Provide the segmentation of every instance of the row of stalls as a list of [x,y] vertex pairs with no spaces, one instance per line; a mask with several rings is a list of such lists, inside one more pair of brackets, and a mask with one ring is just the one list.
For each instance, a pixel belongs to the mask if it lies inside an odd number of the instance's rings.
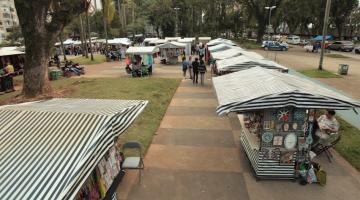
[[135,100],[108,100],[86,99],[53,99],[49,100],[2,106],[0,108],[0,117],[3,123],[0,127],[0,153],[1,157],[0,174],[0,198],[9,200],[24,199],[116,199],[116,188],[124,174],[121,168],[122,156],[116,140],[130,125],[143,110],[148,102]]
[[[220,76],[212,78],[218,101],[217,113],[221,115],[236,114],[242,128],[240,140],[254,173],[255,177],[259,179],[295,179],[300,175],[309,176],[309,169],[302,169],[303,163],[311,163],[310,151],[315,142],[312,134],[315,130],[316,116],[322,109],[345,110],[355,110],[360,107],[360,103],[350,98],[332,91],[307,79],[287,73],[288,69],[274,62],[267,60],[256,54],[242,49],[231,43],[227,42],[208,47],[212,57],[216,62],[216,66]],[[220,52],[238,52],[231,57],[222,58],[218,56]]]

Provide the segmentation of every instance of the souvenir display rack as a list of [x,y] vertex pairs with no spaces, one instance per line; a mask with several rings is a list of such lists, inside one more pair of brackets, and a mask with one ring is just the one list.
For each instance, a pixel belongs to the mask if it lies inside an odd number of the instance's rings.
[[248,158],[253,168],[255,176],[260,179],[292,179],[296,178],[296,163],[305,160],[309,151],[312,140],[309,128],[309,114],[309,110],[292,107],[284,107],[286,108],[272,109],[266,109],[259,111],[248,112],[238,116],[242,129],[241,142]]

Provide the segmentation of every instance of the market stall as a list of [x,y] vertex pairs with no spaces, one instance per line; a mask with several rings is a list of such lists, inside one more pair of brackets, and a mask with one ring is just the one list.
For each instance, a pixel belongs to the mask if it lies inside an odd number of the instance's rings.
[[181,37],[165,37],[165,41],[168,42],[175,42],[181,39]]
[[210,41],[206,44],[208,47],[213,46],[220,44],[227,44],[233,46],[237,46],[235,43],[230,40],[221,38],[218,38]]
[[11,63],[14,67],[15,73],[22,73],[24,62],[25,64],[25,53],[22,48],[16,47],[4,47],[0,48],[0,67],[4,67],[9,63]]
[[220,43],[222,44],[218,44],[213,46],[208,47],[208,49],[211,55],[211,53],[213,53],[226,50],[234,48],[239,48],[237,49],[244,50],[240,47],[231,45],[224,43]]
[[198,37],[198,42],[204,44],[204,45],[208,43],[210,40],[211,42],[211,37]]
[[77,199],[81,196],[91,199],[102,199],[106,196],[112,196],[114,192],[109,190],[120,179],[123,174],[120,167],[121,158],[115,142],[117,137],[123,133],[143,110],[148,102],[146,101],[124,100],[76,99],[53,99],[5,106],[0,106],[0,116],[5,126],[0,127],[1,146],[0,151],[1,158],[0,173],[0,195],[2,199]]
[[186,44],[175,42],[168,42],[164,44],[158,46],[160,50],[160,55],[162,60],[165,60],[165,63],[170,64],[177,64],[178,62],[178,57],[182,55],[183,55],[184,52],[186,47]]
[[265,59],[256,59],[243,55],[242,55],[234,57],[230,58],[221,60],[217,60],[215,65],[217,71],[219,75],[238,71],[244,70],[255,67],[262,67],[264,68],[277,70],[281,72],[287,73],[289,69],[273,61]]
[[126,54],[130,60],[131,62],[131,66],[127,66],[127,73],[131,74],[134,77],[141,77],[147,75],[151,75],[154,67],[153,65],[154,63],[154,54],[155,56],[158,51],[159,53],[159,48],[156,46],[151,46],[147,47],[130,47],[126,50]]
[[186,45],[185,48],[185,54],[187,55],[191,55],[192,52],[190,51],[193,49],[191,49],[194,44],[195,46],[195,38],[184,38],[177,41],[180,43],[182,43]]
[[144,44],[144,46],[151,46],[151,42],[154,41],[159,40],[159,38],[145,38],[143,42]]
[[167,41],[164,39],[156,39],[158,40],[153,40],[149,42],[150,47],[151,46],[155,46],[166,43]]
[[260,179],[293,179],[297,177],[298,164],[309,161],[309,154],[310,148],[313,142],[312,134],[314,123],[315,113],[317,109],[323,109],[346,110],[360,108],[360,103],[353,100],[314,83],[309,80],[274,70],[266,69],[259,67],[249,69],[214,78],[213,81],[219,104],[216,111],[219,115],[231,113],[237,113],[242,127],[241,141],[242,145],[254,171],[255,176]]

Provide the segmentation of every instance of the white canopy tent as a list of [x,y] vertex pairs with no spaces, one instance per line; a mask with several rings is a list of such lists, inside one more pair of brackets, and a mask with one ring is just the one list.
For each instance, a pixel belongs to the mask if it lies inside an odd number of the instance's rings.
[[144,42],[149,42],[160,39],[158,38],[146,38],[145,37]]
[[213,78],[213,81],[219,104],[217,111],[218,115],[233,112],[245,112],[251,110],[257,110],[271,108],[278,108],[292,106],[299,108],[314,109],[325,109],[346,110],[358,108],[360,107],[360,103],[348,97],[332,91],[307,79],[302,78],[297,76],[279,72],[275,70],[266,69],[259,67],[253,68]]
[[113,45],[123,45],[128,46],[132,44],[131,40],[127,38],[113,38],[115,39],[108,40],[108,44]]
[[269,69],[273,69],[278,70],[282,72],[288,72],[288,68],[285,67],[273,61],[268,60],[264,59],[256,59],[243,55],[239,56],[238,56],[227,59],[219,60],[216,61],[216,65],[217,69],[220,74],[226,72],[234,72],[244,70],[255,67],[261,67]]
[[177,42],[168,42],[164,44],[158,46],[160,50],[161,56],[162,58],[166,60],[166,62],[172,64],[176,64],[178,61],[178,56],[182,55],[186,47],[186,44]]
[[156,46],[150,46],[148,47],[129,47],[126,52],[126,54],[139,55],[153,54],[159,51],[159,48]]
[[165,43],[157,46],[161,49],[166,48],[168,49],[175,48],[185,48],[186,46],[187,45],[182,43],[176,42],[169,42]]
[[211,39],[211,37],[200,37],[198,38],[199,42],[204,43],[204,44],[209,42]]
[[157,45],[166,43],[167,41],[164,39],[158,39],[156,40],[150,41],[149,44]]
[[230,40],[221,38],[217,38],[217,39],[212,40],[207,43],[207,46],[212,46],[220,44],[226,44],[234,46],[237,46],[235,43]]
[[169,42],[170,41],[177,41],[181,39],[181,37],[165,37],[165,40]]
[[178,42],[186,44],[185,53],[187,55],[191,55],[191,49],[192,45],[195,41],[195,38],[184,38],[179,40],[178,41]]

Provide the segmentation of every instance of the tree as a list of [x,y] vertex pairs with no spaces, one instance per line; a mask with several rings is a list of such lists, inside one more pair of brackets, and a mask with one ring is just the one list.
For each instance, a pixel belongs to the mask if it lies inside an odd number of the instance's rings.
[[57,38],[65,26],[70,23],[72,19],[81,13],[87,10],[89,3],[87,0],[39,0],[35,1],[21,0],[15,0],[15,5],[18,15],[21,28],[24,36],[25,46],[25,57],[26,61],[24,67],[24,81],[23,94],[27,97],[33,97],[51,92],[52,90],[48,77],[48,70],[47,66],[49,61],[51,51]]
[[335,24],[338,34],[338,36],[341,40],[342,38],[342,37],[344,25],[347,20],[351,14],[354,9],[357,8],[358,4],[358,0],[332,0],[331,5],[331,13],[330,11],[331,21]]
[[10,43],[10,44],[21,43],[23,42],[23,36],[21,30],[22,29],[18,26],[12,28],[10,33],[8,34],[6,38]]

